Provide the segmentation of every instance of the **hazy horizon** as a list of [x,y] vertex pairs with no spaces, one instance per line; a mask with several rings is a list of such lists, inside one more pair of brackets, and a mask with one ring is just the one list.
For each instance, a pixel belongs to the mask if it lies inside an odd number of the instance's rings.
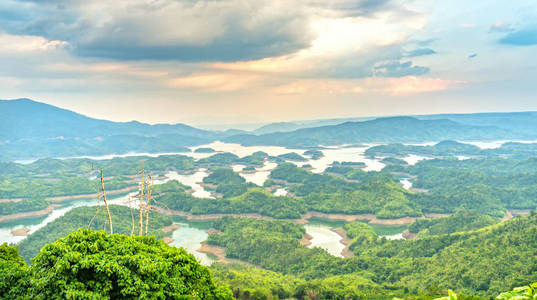
[[[336,121],[356,120],[361,121],[370,119],[391,117],[412,116],[445,115],[455,115],[499,113],[512,113],[535,112],[531,110],[513,111],[483,111],[471,112],[449,113],[451,112],[434,114],[404,114],[386,115],[364,116],[351,116],[331,117],[329,116],[316,119],[295,119],[274,121],[270,121],[254,123],[188,123],[179,121],[177,122],[162,122],[158,121],[152,122],[144,122],[136,119],[128,120],[118,120],[103,118],[97,116],[93,116],[74,110],[63,107],[53,105],[53,106],[71,111],[91,118],[117,122],[128,122],[135,121],[153,125],[158,124],[183,124],[207,130],[214,130],[216,131],[234,129],[239,130],[252,131],[267,125],[282,123],[293,123],[299,125],[307,125],[310,123],[314,124],[314,123],[322,121],[329,121],[333,120],[335,125]],[[26,99],[36,102],[47,104],[49,104],[35,99],[25,98],[18,98],[14,99],[0,99],[6,101],[10,101]]]

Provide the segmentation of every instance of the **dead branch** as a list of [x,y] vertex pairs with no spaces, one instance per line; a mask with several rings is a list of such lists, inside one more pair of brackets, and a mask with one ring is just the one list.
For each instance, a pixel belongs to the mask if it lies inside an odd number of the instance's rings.
[[101,179],[101,184],[103,196],[104,203],[107,211],[109,224],[110,234],[113,234],[113,227],[112,220],[108,204],[107,203],[105,189],[103,177],[103,170],[101,167],[100,171]]

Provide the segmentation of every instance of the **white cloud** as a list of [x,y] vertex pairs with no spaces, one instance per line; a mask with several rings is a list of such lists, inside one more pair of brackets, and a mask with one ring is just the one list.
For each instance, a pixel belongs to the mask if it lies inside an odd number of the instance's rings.
[[0,32],[0,53],[11,53],[15,54],[37,52],[44,52],[51,51],[62,48],[68,45],[68,43],[64,41],[56,40],[48,40],[44,38],[39,36],[19,35],[13,35],[2,32]]

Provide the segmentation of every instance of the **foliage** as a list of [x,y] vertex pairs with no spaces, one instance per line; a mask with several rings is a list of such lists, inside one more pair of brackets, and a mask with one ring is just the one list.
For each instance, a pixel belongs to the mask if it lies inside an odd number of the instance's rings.
[[375,239],[374,234],[367,224],[353,224],[347,226],[348,232],[354,239],[356,257],[345,259],[335,257],[318,248],[310,249],[299,245],[298,240],[303,229],[298,225],[281,221],[271,221],[225,218],[215,223],[214,227],[223,233],[210,235],[208,242],[225,248],[228,257],[237,258],[273,271],[297,276],[307,280],[318,279],[347,274],[356,274],[392,290],[399,295],[407,293],[420,294],[432,289],[434,295],[446,289],[452,289],[468,295],[489,296],[505,290],[512,286],[527,284],[537,277],[537,267],[534,258],[537,254],[537,215],[525,217],[520,217],[507,222],[468,232],[433,236],[409,240],[395,240]]
[[536,283],[530,284],[526,286],[518,287],[514,289],[511,291],[502,293],[496,297],[496,299],[503,300],[532,300],[537,299],[537,281]]
[[19,254],[17,246],[10,246],[6,243],[3,243],[0,247],[0,298],[5,299],[18,299],[23,297],[26,295],[26,291],[29,279],[28,276],[28,268],[23,259]]
[[241,264],[226,265],[218,263],[211,265],[211,272],[216,284],[229,286],[232,290],[235,297],[239,299],[286,299],[290,298],[296,294],[297,286],[305,283],[304,280],[291,275],[285,275],[275,272],[253,267],[249,267]]
[[229,165],[236,162],[239,158],[238,156],[232,153],[226,153],[228,152],[224,153],[218,153],[213,155],[206,158],[199,159],[197,162],[198,165]]
[[[71,210],[61,217],[49,223],[30,235],[19,244],[20,249],[23,256],[27,261],[36,255],[43,246],[81,228],[88,228],[98,230],[108,228],[108,219],[103,207],[79,207]],[[114,205],[110,205],[109,208],[111,213],[114,232],[122,234],[130,234],[132,230],[132,221],[131,212],[128,207]],[[164,234],[160,229],[171,224],[172,222],[171,218],[151,211],[149,215],[150,219],[148,232],[160,239]],[[133,214],[135,230],[134,232],[138,232],[136,227],[139,221],[139,214],[137,209],[133,209]]]
[[384,156],[397,157],[402,157],[410,155],[436,156],[437,157],[444,156],[467,155],[482,155],[483,151],[478,147],[474,145],[461,143],[454,141],[443,141],[431,146],[419,146],[415,145],[393,144],[373,146],[365,151],[365,155],[372,157]]
[[498,219],[488,216],[479,214],[475,212],[466,210],[458,210],[455,214],[448,217],[432,219],[419,219],[417,220],[409,226],[409,231],[413,233],[417,233],[421,236],[435,235],[452,233],[477,229],[495,224],[500,221]]
[[266,152],[260,151],[258,151],[248,156],[243,157],[237,160],[238,163],[246,164],[249,165],[258,166],[258,167],[263,165],[266,158],[270,157],[269,156]]
[[304,162],[308,160],[302,156],[294,152],[291,152],[289,153],[278,155],[278,159],[279,158],[283,160],[289,161]]
[[96,298],[152,298],[161,299],[170,298],[189,299],[193,298],[210,299],[232,299],[230,290],[214,284],[208,269],[200,265],[194,257],[183,249],[174,248],[152,237],[138,236],[129,236],[118,234],[110,235],[103,231],[81,229],[45,246],[33,260],[30,269],[30,286],[25,295],[30,299],[54,299],[77,298],[81,299]]
[[257,213],[277,218],[300,218],[301,215],[306,212],[306,208],[301,199],[294,198],[283,196],[276,196],[261,188],[250,188],[243,193],[237,196],[219,199],[203,198],[197,198],[191,195],[181,192],[168,193],[156,198],[156,204],[174,210],[183,211],[195,214],[222,213]]
[[32,198],[28,199],[23,199],[16,201],[0,202],[0,215],[7,215],[31,211],[36,211],[44,209],[49,206],[50,202],[42,198]]
[[195,148],[194,153],[212,153],[216,152],[213,148],[205,147],[201,147],[196,149]]
[[306,156],[310,156],[312,160],[317,160],[323,157],[324,155],[322,151],[318,150],[308,150],[303,153]]
[[[96,193],[100,187],[100,181],[81,177],[66,177],[59,180],[36,179],[28,178],[16,178],[0,180],[0,198],[37,198],[61,196],[92,194]],[[106,180],[106,186],[108,190],[114,190],[132,186],[132,183],[125,182],[123,178],[112,178]]]
[[190,187],[183,184],[176,180],[171,180],[161,184],[156,184],[152,186],[152,195],[158,195],[170,192],[185,192],[185,191],[190,189]]

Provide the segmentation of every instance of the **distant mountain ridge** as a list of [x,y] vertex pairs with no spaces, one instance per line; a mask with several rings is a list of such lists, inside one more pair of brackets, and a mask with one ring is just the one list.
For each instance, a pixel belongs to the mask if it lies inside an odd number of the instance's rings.
[[251,145],[273,145],[299,147],[309,147],[319,145],[329,145],[363,143],[391,143],[395,142],[406,143],[432,142],[446,140],[492,140],[515,139],[537,139],[537,132],[530,133],[530,130],[521,131],[489,125],[481,126],[464,124],[447,119],[438,119],[424,120],[413,117],[387,117],[361,122],[347,122],[335,125],[301,129],[289,132],[282,132],[257,135],[245,134],[228,137],[223,141]]
[[[438,142],[444,140],[488,140],[537,139],[537,112],[462,114],[455,114],[370,118],[327,119],[297,122],[285,122],[269,124],[250,132],[232,129],[220,132],[199,129],[185,124],[146,124],[135,121],[127,122],[116,122],[91,118],[65,109],[27,99],[0,100],[0,161],[31,159],[47,157],[63,157],[134,152],[184,152],[191,151],[185,147],[200,145],[217,140],[245,145],[274,145],[292,147],[314,147],[320,145],[329,145],[367,143],[405,143]],[[302,128],[320,124],[330,125]]]
[[72,111],[27,99],[18,99],[14,100],[0,100],[0,161],[49,157],[92,155],[101,155],[115,153],[140,152],[185,152],[190,150],[185,147],[203,144],[213,141],[222,136],[214,132],[199,129],[183,124],[159,124],[153,125],[141,123],[136,121],[126,122],[116,122],[91,118]]
[[206,138],[213,138],[217,135],[213,132],[195,128],[184,124],[161,124],[151,125],[136,121],[124,122],[116,122],[91,118],[69,110],[23,98],[14,100],[0,100],[0,125],[4,130],[0,131],[0,140],[7,140],[33,138],[53,138],[60,137],[69,138],[73,137],[86,138],[102,137],[121,134],[132,134],[144,136],[156,136],[162,134],[176,134]]

